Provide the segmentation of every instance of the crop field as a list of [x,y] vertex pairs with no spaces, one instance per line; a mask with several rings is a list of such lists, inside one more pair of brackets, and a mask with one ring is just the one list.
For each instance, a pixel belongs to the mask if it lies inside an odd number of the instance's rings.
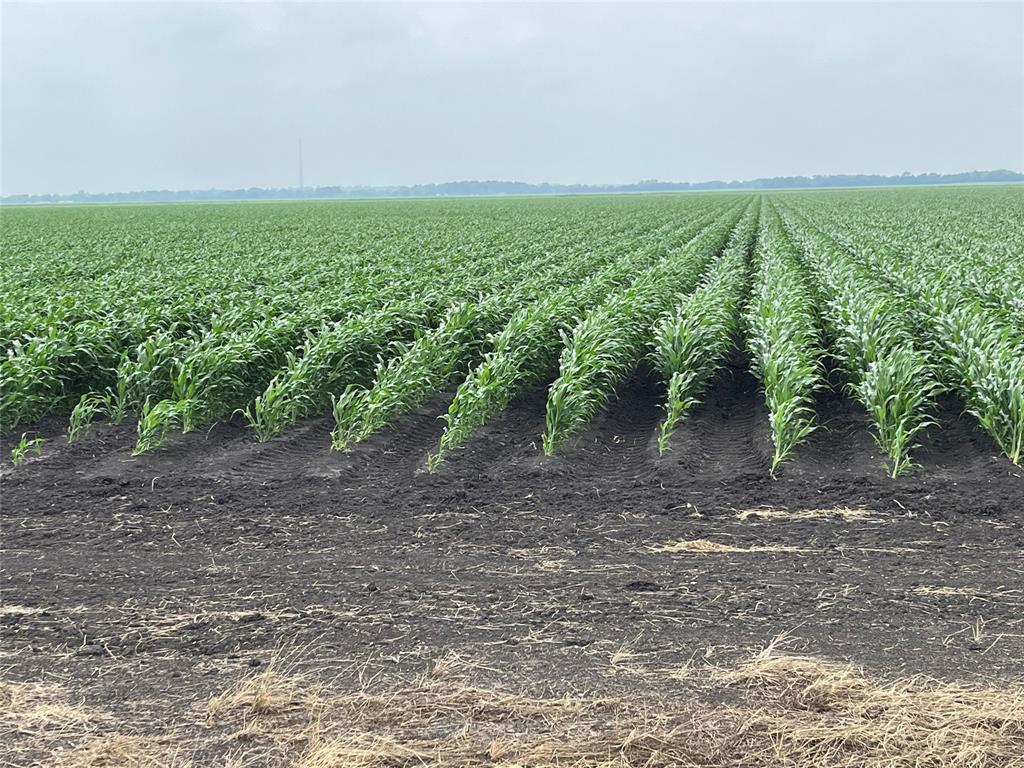
[[96,209],[5,211],[4,303],[0,337],[4,350],[0,419],[6,433],[52,414],[69,414],[67,441],[84,440],[97,415],[118,424],[129,416],[138,423],[134,454],[156,451],[178,432],[194,432],[241,414],[256,441],[271,441],[305,418],[331,410],[334,422],[329,448],[348,450],[452,387],[454,393],[437,446],[425,459],[434,468],[516,399],[540,384],[548,387],[541,447],[550,456],[588,425],[639,367],[649,365],[665,389],[658,452],[671,451],[673,430],[700,401],[715,374],[739,348],[764,392],[772,441],[771,473],[819,426],[814,407],[816,396],[830,387],[859,402],[892,476],[912,468],[915,443],[933,423],[939,396],[955,397],[1005,456],[1018,465],[1024,451],[1024,211],[1020,189],[999,188],[985,191],[705,196],[511,202]]
[[[1010,684],[1024,664],[1024,187],[968,186],[942,188],[387,201],[3,208],[0,400],[2,555],[0,763],[19,765],[291,765],[869,766],[1024,765],[1024,694]],[[912,721],[934,704],[973,729]]]

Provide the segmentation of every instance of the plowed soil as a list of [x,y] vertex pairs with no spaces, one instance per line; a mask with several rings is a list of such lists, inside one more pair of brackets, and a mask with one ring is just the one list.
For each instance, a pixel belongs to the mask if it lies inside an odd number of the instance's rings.
[[522,689],[619,693],[673,686],[670,669],[740,657],[785,634],[788,650],[859,663],[888,675],[924,673],[944,679],[1019,680],[1024,665],[1024,471],[1008,462],[952,401],[915,455],[919,468],[890,480],[859,407],[835,395],[819,402],[823,425],[772,480],[767,416],[752,378],[737,366],[720,375],[703,404],[681,425],[665,458],[656,453],[659,389],[643,372],[637,374],[593,425],[555,458],[543,458],[544,390],[523,398],[432,474],[424,459],[437,442],[449,394],[347,454],[331,452],[329,417],[308,420],[267,444],[258,444],[240,421],[175,438],[153,455],[131,457],[135,424],[98,424],[80,443],[66,445],[63,418],[36,425],[48,440],[41,455],[3,473],[3,664],[9,681],[56,679],[89,702],[124,717],[207,697],[243,672],[288,653],[316,674],[342,680],[424,670],[449,655],[472,661],[482,678]]

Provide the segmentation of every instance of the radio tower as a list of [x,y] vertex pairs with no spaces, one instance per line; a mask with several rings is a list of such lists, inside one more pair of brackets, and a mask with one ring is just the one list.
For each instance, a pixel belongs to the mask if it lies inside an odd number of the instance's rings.
[[299,177],[299,190],[302,190],[304,187],[303,166],[302,143],[301,137],[299,138],[298,147],[298,155]]

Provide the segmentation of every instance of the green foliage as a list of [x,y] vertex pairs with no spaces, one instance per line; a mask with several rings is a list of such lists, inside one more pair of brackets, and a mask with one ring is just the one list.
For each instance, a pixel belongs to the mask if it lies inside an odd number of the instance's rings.
[[349,448],[457,383],[432,467],[530,388],[549,384],[543,449],[550,454],[590,421],[643,359],[649,360],[665,382],[664,417],[658,431],[659,451],[669,450],[673,430],[698,402],[740,335],[765,392],[774,445],[772,472],[815,427],[813,399],[828,364],[840,370],[848,393],[863,405],[894,476],[912,467],[912,450],[934,423],[937,395],[948,391],[1014,463],[1024,459],[1024,232],[1018,188],[966,188],[766,194],[759,218],[751,194],[661,195],[500,200],[64,208],[5,208],[2,236],[0,327],[0,429],[6,433],[53,413],[69,414],[68,441],[83,440],[95,418],[138,417],[137,453],[156,449],[176,430],[195,430],[242,413],[259,440],[269,440],[302,418],[333,411],[337,447]]
[[958,304],[944,307],[936,314],[935,321],[945,342],[944,362],[954,374],[968,410],[980,423],[1010,460],[1019,465],[1024,457],[1024,349],[1021,339],[1010,327],[1000,322],[987,322],[977,305]]
[[334,449],[344,450],[391,423],[394,419],[417,408],[423,401],[440,390],[472,353],[474,340],[480,340],[486,336],[486,328],[494,323],[495,306],[466,303],[451,308],[436,329],[422,335],[411,344],[393,343],[396,353],[386,363],[382,360],[378,366],[372,388],[362,390],[350,389],[335,401],[333,412],[337,423],[331,437]]
[[181,424],[183,407],[178,401],[162,400],[155,403],[151,400],[147,400],[144,404],[139,419],[137,429],[138,436],[132,455],[139,455],[153,450],[163,445],[171,429]]
[[[646,234],[625,245],[619,240],[614,251],[600,251],[605,257],[625,249],[626,255],[614,257],[598,272],[577,283],[570,283],[516,310],[502,329],[489,340],[491,349],[460,385],[444,418],[446,425],[437,450],[428,457],[428,465],[434,469],[451,450],[463,444],[476,429],[505,408],[518,395],[530,386],[541,382],[557,364],[565,331],[577,325],[585,314],[611,292],[630,284],[638,274],[665,257],[673,249],[692,240],[713,218],[713,214]],[[586,254],[582,263],[591,266],[597,261],[592,254]]]
[[815,429],[813,402],[814,393],[823,386],[820,340],[816,301],[804,269],[791,245],[784,235],[777,215],[770,209],[762,218],[756,256],[756,279],[746,314],[747,344],[752,360],[752,370],[764,387],[774,448],[771,470],[773,477],[780,463]]
[[19,441],[11,451],[11,459],[14,465],[20,465],[27,457],[29,453],[41,454],[45,438],[39,437],[29,439],[26,433],[22,433]]
[[749,278],[749,252],[756,238],[760,200],[736,227],[724,252],[695,291],[682,297],[675,308],[660,317],[653,330],[653,350],[649,356],[667,383],[666,415],[659,427],[658,448],[662,456],[669,448],[669,442],[676,425],[699,401],[699,396],[716,370],[723,364],[739,330],[739,309]]
[[343,386],[368,384],[376,360],[383,355],[391,342],[409,340],[419,328],[427,324],[430,313],[428,307],[418,300],[384,307],[311,332],[300,352],[287,352],[283,369],[272,378],[265,389],[243,413],[261,441],[269,440],[299,419],[322,410],[330,404],[332,392]]
[[821,295],[825,297],[822,312],[829,335],[833,340],[832,353],[849,378],[849,389],[865,407],[873,423],[875,441],[889,458],[892,478],[913,466],[908,453],[914,448],[917,435],[934,423],[930,414],[936,397],[942,389],[934,374],[934,366],[927,353],[915,339],[915,319],[900,302],[884,290],[878,278],[868,273],[844,250],[820,232],[789,219],[790,230],[800,243]]
[[869,361],[852,389],[858,398],[867,408],[876,428],[874,437],[877,444],[892,459],[891,476],[895,477],[912,466],[908,452],[917,445],[911,443],[920,431],[933,424],[927,409],[941,387],[931,379],[928,364],[911,347],[895,347],[888,353]]
[[627,288],[613,294],[579,323],[570,336],[563,332],[564,349],[561,355],[559,376],[550,387],[547,401],[543,450],[550,455],[607,403],[618,387],[643,357],[650,340],[650,317],[665,311],[681,287],[695,286],[709,263],[724,247],[734,226],[751,204],[744,200],[715,220],[691,241],[643,273]]

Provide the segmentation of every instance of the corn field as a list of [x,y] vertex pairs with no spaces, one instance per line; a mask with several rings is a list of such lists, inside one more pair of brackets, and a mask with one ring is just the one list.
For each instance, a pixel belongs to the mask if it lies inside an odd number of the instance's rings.
[[0,433],[12,437],[44,419],[66,419],[68,441],[86,441],[96,420],[134,425],[136,454],[159,450],[175,436],[234,419],[258,441],[274,440],[305,419],[331,419],[332,435],[323,450],[349,451],[447,392],[437,448],[424,459],[435,470],[455,452],[473,449],[473,435],[525,394],[546,388],[543,433],[536,435],[538,452],[549,455],[568,450],[634,374],[656,382],[662,416],[650,439],[654,456],[674,452],[674,434],[722,377],[747,370],[761,387],[773,475],[812,438],[828,445],[827,395],[854,400],[879,450],[879,469],[894,477],[915,467],[915,450],[939,429],[942,410],[973,419],[993,450],[1018,465],[1024,455],[1024,189],[998,186],[752,194],[731,193],[358,203],[4,208],[3,222],[0,390]]

